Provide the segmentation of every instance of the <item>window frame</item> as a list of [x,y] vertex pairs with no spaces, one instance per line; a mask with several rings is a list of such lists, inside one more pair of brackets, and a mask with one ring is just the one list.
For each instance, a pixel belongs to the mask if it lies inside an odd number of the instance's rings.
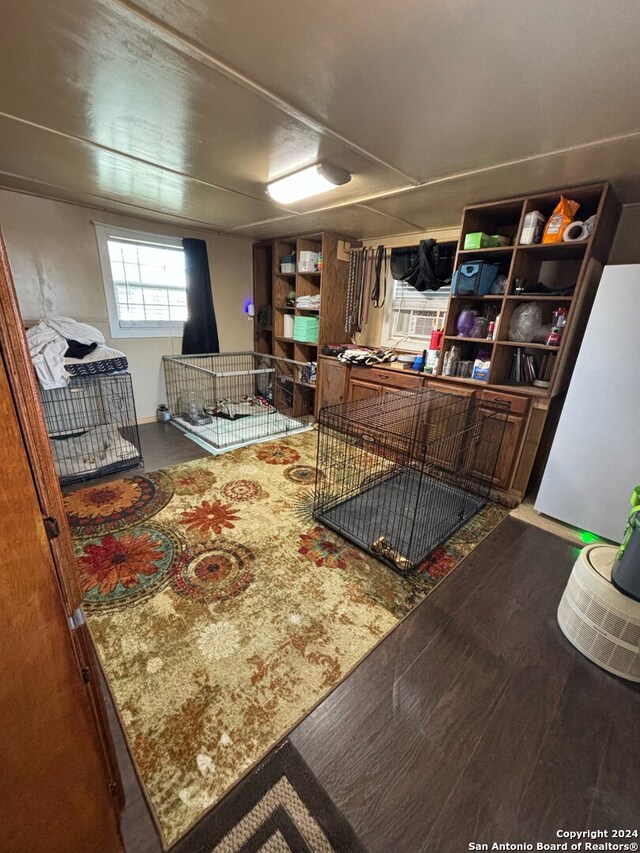
[[183,249],[182,238],[155,234],[134,229],[123,228],[94,222],[109,324],[112,339],[123,338],[162,337],[182,337],[184,329],[184,321],[153,321],[149,320],[129,321],[121,321],[119,317],[108,245],[108,239],[123,239],[140,243],[149,243]]
[[[381,345],[386,347],[420,353],[429,347],[429,336],[423,339],[413,339],[406,336],[392,334],[393,324],[394,298],[395,280],[389,270],[387,282],[387,296],[383,310],[383,316],[381,334]],[[450,291],[450,286],[436,291],[427,291],[433,293],[433,297],[422,297],[420,293],[427,293],[415,290],[416,295],[414,299],[418,302],[424,298],[424,305],[407,304],[404,310],[436,310],[442,312],[444,321],[448,307]],[[430,298],[440,298],[445,303],[440,307],[429,309],[428,303]],[[402,298],[399,305],[402,306]],[[411,304],[415,300],[409,300]]]

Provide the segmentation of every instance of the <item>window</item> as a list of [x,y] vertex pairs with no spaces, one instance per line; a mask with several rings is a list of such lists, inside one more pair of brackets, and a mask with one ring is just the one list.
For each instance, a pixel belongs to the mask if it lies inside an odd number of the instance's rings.
[[181,239],[165,237],[102,225],[95,225],[112,337],[169,336],[180,336],[187,317],[185,259]]
[[450,287],[442,287],[437,291],[419,291],[405,282],[392,280],[384,310],[382,337],[382,345],[420,352],[428,347],[431,332],[444,326],[445,317]]

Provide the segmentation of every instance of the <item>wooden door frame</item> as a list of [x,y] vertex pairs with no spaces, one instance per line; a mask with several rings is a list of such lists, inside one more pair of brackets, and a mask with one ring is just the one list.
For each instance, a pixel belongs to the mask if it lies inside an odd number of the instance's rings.
[[44,419],[36,377],[29,351],[4,238],[0,228],[0,355],[3,359],[43,518],[52,517],[58,522],[59,535],[49,540],[62,607],[67,618],[79,672],[87,687],[87,694],[94,718],[96,739],[105,761],[106,780],[116,809],[121,810],[124,804],[124,794],[103,696],[100,687],[98,662],[92,640],[84,620],[76,618],[81,612],[82,595],[73,542],[65,513],[63,497],[53,459]]

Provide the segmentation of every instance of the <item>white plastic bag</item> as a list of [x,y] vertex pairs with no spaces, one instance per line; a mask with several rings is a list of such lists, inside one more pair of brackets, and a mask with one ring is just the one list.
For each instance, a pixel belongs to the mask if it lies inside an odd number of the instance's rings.
[[542,323],[542,310],[539,304],[535,302],[520,304],[514,311],[510,321],[508,333],[509,340],[516,342],[532,342]]

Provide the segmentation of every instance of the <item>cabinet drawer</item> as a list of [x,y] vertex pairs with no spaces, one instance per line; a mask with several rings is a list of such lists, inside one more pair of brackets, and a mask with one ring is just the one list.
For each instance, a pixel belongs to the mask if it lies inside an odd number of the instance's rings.
[[530,402],[528,398],[520,396],[491,391],[492,390],[485,390],[481,392],[481,398],[484,403],[511,403],[510,414],[515,414],[522,415],[526,414]]
[[351,368],[351,378],[357,380],[398,388],[419,388],[422,384],[422,376],[418,374],[408,375],[399,371],[385,370],[377,368],[371,368],[356,366]]
[[437,392],[451,394],[455,394],[469,398],[473,398],[476,392],[475,389],[458,385],[444,381],[435,381],[427,378],[426,383],[426,387]]

